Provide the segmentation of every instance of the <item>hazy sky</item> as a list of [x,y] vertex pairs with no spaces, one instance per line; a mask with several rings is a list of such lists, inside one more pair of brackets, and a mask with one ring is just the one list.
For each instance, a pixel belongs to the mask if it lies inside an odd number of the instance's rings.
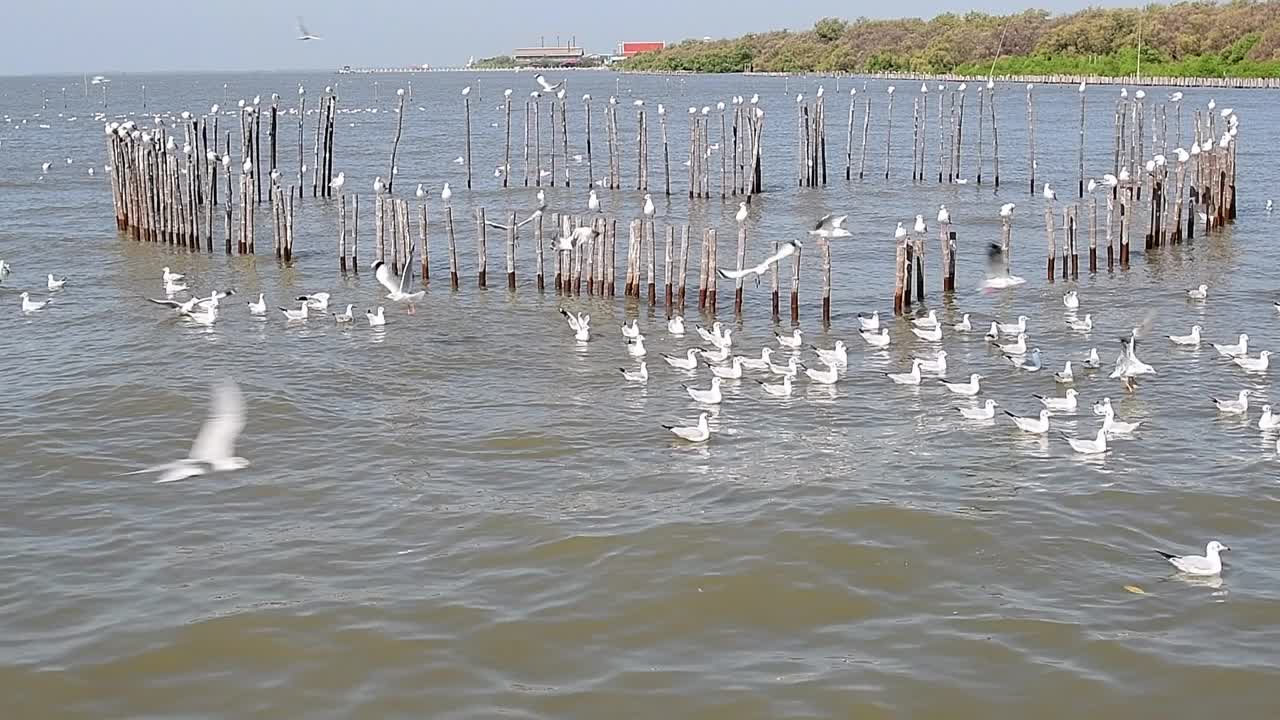
[[[857,17],[930,16],[948,10],[1001,12],[1028,8],[1026,0],[989,0],[977,5],[952,0],[875,3],[842,0],[739,0],[731,4],[715,0],[650,0],[637,3],[576,0],[480,0],[442,3],[429,0],[404,0],[394,3],[371,0],[221,0],[175,3],[117,3],[98,0],[10,0],[0,19],[0,75],[191,69],[210,70],[330,69],[344,66],[432,64],[439,66],[460,65],[473,55],[477,57],[508,53],[515,46],[536,45],[544,34],[550,44],[558,33],[565,44],[573,34],[588,51],[610,52],[620,40],[676,40],[704,36],[723,37],[781,28],[807,28],[823,16]],[[298,43],[295,17],[301,14],[311,32],[325,37],[319,42]],[[1069,11],[1085,6],[1078,0],[1051,0],[1033,4],[1054,11]],[[1103,5],[1134,4],[1104,0]]]

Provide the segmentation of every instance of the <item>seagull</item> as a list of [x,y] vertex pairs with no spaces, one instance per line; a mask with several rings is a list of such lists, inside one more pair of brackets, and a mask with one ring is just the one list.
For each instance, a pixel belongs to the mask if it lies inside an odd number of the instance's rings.
[[1025,333],[1029,318],[1024,315],[1018,316],[1017,323],[1008,324],[1000,323],[996,324],[999,332],[1006,335],[1016,335]]
[[1142,425],[1141,421],[1134,423],[1123,422],[1115,419],[1115,414],[1108,397],[1103,408],[1103,413],[1104,421],[1102,429],[1106,432],[1108,436],[1124,435],[1128,435],[1136,431]]
[[741,379],[743,373],[743,369],[740,357],[735,356],[732,360],[731,366],[727,368],[715,366],[708,362],[708,366],[714,376],[721,379]]
[[299,35],[298,40],[303,41],[320,40],[322,38],[309,32],[306,28],[300,15],[297,19],[297,24]]
[[332,313],[336,324],[348,324],[354,322],[354,317],[352,311],[353,305],[348,304],[344,312],[340,313]]
[[1091,195],[1097,189],[1098,185],[1097,181],[1092,178],[1088,182],[1087,186],[1087,190]]
[[256,316],[261,316],[265,315],[267,311],[267,307],[264,294],[260,293],[257,302],[251,300],[246,302],[250,314]]
[[851,233],[842,226],[847,219],[848,215],[833,216],[829,213],[822,217],[809,232],[809,234],[827,239],[847,237],[851,237]]
[[1233,362],[1247,371],[1252,372],[1264,372],[1268,369],[1269,363],[1269,358],[1273,352],[1270,351],[1261,351],[1258,358],[1240,357],[1233,358]]
[[999,339],[1000,335],[999,326],[998,322],[992,321],[990,329],[985,335],[985,338],[991,341],[995,341]]
[[1025,355],[1027,351],[1026,334],[1019,334],[1015,342],[1011,343],[1001,344],[996,343],[1003,354],[1017,356]]
[[373,183],[373,190],[375,194],[382,194],[385,189],[385,184],[381,177],[382,176],[377,176]]
[[1029,357],[1024,359],[1022,356],[1012,356],[1008,358],[1017,368],[1030,372],[1037,372],[1042,368],[1041,359],[1041,353],[1039,348],[1033,348]]
[[661,354],[662,358],[672,367],[684,370],[696,370],[698,363],[696,356],[700,350],[692,348],[687,351],[687,357],[684,359],[678,357],[674,357],[665,353]]
[[860,332],[860,336],[871,346],[877,348],[883,348],[888,346],[891,341],[889,333],[887,329],[881,329],[878,331],[870,331],[864,330]]
[[1099,430],[1094,440],[1085,440],[1063,436],[1077,453],[1088,455],[1101,454],[1107,452],[1106,430],[1104,428]]
[[1063,305],[1068,309],[1074,310],[1079,308],[1078,291],[1072,290],[1063,295]]
[[303,302],[298,310],[291,310],[284,307],[279,307],[289,321],[303,321],[308,319],[309,313],[307,304]]
[[[874,311],[871,316],[865,316],[860,313],[857,315],[860,325],[860,329],[866,331],[874,331],[880,329],[880,321],[878,311]],[[1277,307],[1280,308],[1280,303]]]
[[171,272],[168,266],[162,268],[162,279],[164,283],[175,283],[185,278],[185,275]]
[[944,386],[951,392],[958,395],[967,396],[974,396],[980,393],[980,386],[979,381],[983,378],[982,374],[972,373],[968,382],[960,383],[954,383],[941,381]]
[[1170,341],[1177,345],[1198,347],[1201,342],[1201,331],[1202,329],[1200,325],[1192,325],[1190,334],[1179,336],[1171,335],[1167,336]]
[[953,329],[958,332],[969,332],[973,329],[970,320],[970,313],[963,313],[961,322],[954,325]]
[[1045,182],[1042,194],[1045,199],[1051,201],[1056,201],[1057,199],[1056,191],[1052,190],[1049,184]]
[[918,359],[912,359],[912,369],[907,373],[886,373],[886,376],[896,384],[909,385],[920,385],[921,381],[921,375],[920,371],[921,361]]
[[570,235],[553,239],[555,246],[555,250],[559,252],[571,252],[576,249],[582,244],[593,240],[600,234],[594,225],[584,225],[573,230]]
[[1204,556],[1189,555],[1179,556],[1167,553],[1159,550],[1155,551],[1181,572],[1187,575],[1198,576],[1220,576],[1222,569],[1220,553],[1231,549],[1216,540],[1207,543]]
[[1177,91],[1170,94],[1168,98],[1170,102],[1177,102],[1181,101],[1183,97],[1183,93],[1181,91]]
[[217,318],[217,310],[216,306],[210,306],[206,309],[193,311],[193,310],[180,311],[180,314],[186,317],[196,324],[208,327],[213,325]]
[[735,359],[740,360],[741,364],[744,369],[757,370],[765,370],[769,369],[773,352],[772,348],[766,347],[761,349],[760,357],[758,359],[741,356],[735,356]]
[[838,366],[847,366],[848,359],[846,345],[841,339],[834,342],[834,349],[830,350],[821,349],[816,346],[811,346],[821,360],[828,365],[833,367]]
[[1036,394],[1032,395],[1037,399],[1049,410],[1056,412],[1074,413],[1078,407],[1078,391],[1073,388],[1066,390],[1066,398],[1053,398]]
[[53,274],[47,274],[47,287],[50,292],[59,290],[63,288],[68,278],[64,276],[60,279],[56,279]]
[[1245,333],[1240,334],[1238,343],[1231,345],[1214,343],[1213,346],[1223,357],[1233,358],[1247,356],[1248,352],[1248,344],[1249,336]]
[[588,204],[588,209],[590,212],[597,213],[601,212],[599,199],[596,190],[592,189],[589,191]]
[[30,313],[43,310],[52,300],[36,301],[29,300],[29,293],[24,291],[20,294],[22,311],[25,313]]
[[650,194],[646,193],[644,196],[644,202],[642,212],[645,217],[652,219],[656,213],[656,209],[653,202]]
[[561,81],[553,85],[547,80],[543,74],[537,74],[534,79],[540,87],[542,92],[547,93],[553,93],[560,89],[564,84],[564,80]]
[[901,241],[906,238],[908,233],[904,226],[902,222],[898,222],[896,226],[894,236],[896,241]]
[[809,379],[817,384],[831,385],[836,383],[839,378],[837,370],[835,366],[829,365],[827,370],[818,370],[801,365]]
[[370,327],[382,327],[386,325],[386,321],[383,306],[378,306],[377,311],[370,310],[366,310],[366,317]]
[[926,330],[931,330],[939,328],[939,324],[937,317],[936,310],[930,310],[927,317],[914,319],[911,321],[913,326]]
[[722,363],[729,359],[730,355],[729,348],[723,347],[719,347],[714,352],[703,349],[698,349],[698,351],[705,359],[715,363]]
[[[748,212],[747,205],[744,201],[739,203],[739,208],[735,215],[735,219],[738,224],[744,224],[748,218]],[[1267,204],[1271,204],[1269,200]]]
[[931,330],[923,330],[915,327],[911,328],[912,333],[926,342],[940,342],[942,338],[942,330],[940,326],[934,328]]
[[1238,415],[1247,414],[1249,403],[1248,398],[1249,394],[1249,390],[1241,390],[1238,395],[1238,400],[1220,400],[1216,398],[1211,398],[1219,411],[1225,414],[1231,414]]
[[628,340],[626,345],[627,353],[633,357],[643,357],[648,353],[643,343],[645,337],[641,335],[633,339]]
[[164,285],[164,290],[166,294],[171,296],[188,289],[187,285],[180,283],[166,282]]
[[298,296],[296,299],[301,302],[305,302],[311,310],[323,311],[327,310],[330,296],[329,292],[321,292],[313,294]]
[[685,324],[682,316],[676,315],[667,322],[668,333],[675,337],[683,336],[685,333]]
[[129,475],[156,472],[161,473],[155,483],[167,483],[213,472],[226,472],[247,468],[250,464],[245,458],[234,456],[234,444],[245,423],[243,399],[237,385],[232,380],[224,380],[213,388],[212,400],[209,415],[196,437],[187,457],[181,460],[128,473]]
[[1080,332],[1090,332],[1093,328],[1092,315],[1087,312],[1083,321],[1068,321],[1068,325],[1074,330]]
[[635,338],[641,335],[637,320],[633,319],[630,325],[625,323],[621,325],[621,333],[624,338]]
[[1202,284],[1196,288],[1187,291],[1186,294],[1189,299],[1198,300],[1203,300],[1207,298],[1208,290],[1208,285]]
[[802,341],[802,334],[800,328],[795,328],[790,336],[785,336],[775,332],[775,338],[781,347],[786,348],[795,349],[801,347]]
[[710,405],[721,404],[723,397],[721,391],[721,387],[722,379],[714,376],[711,380],[711,386],[709,390],[701,390],[687,386],[682,386],[693,400],[699,404]]
[[1096,348],[1091,348],[1090,352],[1086,359],[1084,360],[1083,365],[1086,369],[1099,369],[1101,366],[1101,362]]
[[331,180],[329,184],[330,188],[341,191],[341,190],[345,184],[345,172],[340,171],[336,177]]
[[1016,203],[1006,203],[1001,206],[999,215],[1002,217],[1011,217],[1016,206]]
[[1005,412],[1013,421],[1018,428],[1027,433],[1035,435],[1046,435],[1049,429],[1050,417],[1050,411],[1047,409],[1042,409],[1039,414],[1038,418],[1019,417],[1006,410]]
[[946,375],[947,360],[946,362],[947,353],[944,349],[937,353],[936,358],[931,360],[919,357],[912,358],[920,361],[920,367],[921,371],[942,376]]
[[698,422],[695,426],[688,426],[684,427],[669,425],[663,425],[663,428],[668,430],[678,437],[689,442],[698,443],[704,442],[710,438],[710,431],[708,425],[708,414],[704,412],[700,414]]
[[795,356],[791,357],[786,365],[780,366],[770,362],[769,367],[770,372],[776,375],[794,377],[798,374],[799,368],[799,362]]
[[448,182],[445,182],[442,189],[440,196],[443,202],[448,203],[452,196],[452,191]]
[[1074,375],[1071,361],[1066,361],[1063,371],[1054,374],[1055,381],[1061,384],[1070,384],[1074,383]]
[[1258,425],[1259,429],[1265,432],[1280,429],[1280,415],[1273,414],[1271,405],[1264,405],[1262,409],[1262,414],[1259,420]]
[[964,418],[972,420],[993,420],[995,413],[995,409],[998,404],[993,400],[987,399],[983,405],[977,408],[959,408],[959,411]]
[[[420,291],[409,293],[404,292],[405,284],[411,273],[407,272],[400,276],[397,284],[392,269],[379,259],[373,263],[376,280],[389,292],[386,297],[394,302],[414,302],[425,296],[425,291]],[[405,265],[406,270],[412,268],[413,247],[410,247],[408,256]]]
[[733,280],[754,276],[756,286],[759,287],[761,282],[761,276],[768,271],[769,267],[794,254],[803,248],[800,240],[789,240],[779,246],[778,251],[767,257],[758,265],[740,270],[733,270],[717,269],[718,274],[723,278]]
[[626,380],[630,382],[647,383],[648,378],[647,363],[642,360],[639,364],[639,370],[633,371],[623,368],[619,368]]
[[771,384],[758,380],[756,381],[768,395],[778,397],[790,397],[792,393],[792,375],[784,375],[781,384]]
[[950,214],[945,205],[945,204],[939,206],[939,210],[936,219],[939,224],[946,224],[951,222]]
[[575,333],[575,339],[579,342],[589,342],[589,333],[590,315],[583,315],[582,313],[572,314],[562,308],[560,310],[561,315],[565,317],[569,326]]
[[710,331],[701,326],[696,326],[696,330],[700,337],[704,340],[719,346],[719,343],[723,336],[723,324],[719,321],[714,321]]
[[426,192],[422,183],[419,183],[416,188],[415,193],[415,198],[420,199],[425,198]]

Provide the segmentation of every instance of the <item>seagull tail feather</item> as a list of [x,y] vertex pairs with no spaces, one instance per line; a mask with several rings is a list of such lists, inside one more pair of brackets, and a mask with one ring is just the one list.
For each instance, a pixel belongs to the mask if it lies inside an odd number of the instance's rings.
[[1153,550],[1164,558],[1168,560],[1175,560],[1178,556],[1159,550]]

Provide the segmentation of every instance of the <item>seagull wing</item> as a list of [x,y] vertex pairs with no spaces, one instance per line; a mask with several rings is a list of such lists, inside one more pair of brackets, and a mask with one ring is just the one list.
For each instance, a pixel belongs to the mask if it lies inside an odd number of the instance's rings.
[[762,264],[767,266],[777,263],[786,258],[794,254],[796,250],[794,243],[786,243],[779,247],[778,251],[764,260]]
[[815,225],[813,229],[815,231],[819,231],[831,228],[832,215],[829,213],[822,217]]
[[408,253],[405,262],[405,272],[400,276],[399,291],[403,295],[406,285],[406,281],[411,278],[413,272],[412,267],[414,246],[413,243],[409,243]]
[[238,387],[232,380],[225,380],[214,387],[209,416],[193,443],[189,456],[191,460],[209,462],[234,457],[234,444],[245,423],[243,399]]
[[392,273],[390,269],[385,263],[380,263],[375,271],[375,276],[378,282],[389,292],[393,293],[398,291],[398,287],[395,281]]
[[171,300],[165,300],[149,298],[144,298],[150,302],[174,308],[179,308],[183,306],[183,303]]

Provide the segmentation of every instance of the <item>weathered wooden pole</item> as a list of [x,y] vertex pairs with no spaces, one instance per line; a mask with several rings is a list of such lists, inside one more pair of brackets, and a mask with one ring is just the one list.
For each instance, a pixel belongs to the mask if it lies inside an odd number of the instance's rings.
[[1046,206],[1045,211],[1045,226],[1047,246],[1047,279],[1051,284],[1055,279],[1056,241],[1055,233],[1054,212],[1052,206]]
[[829,240],[820,237],[819,241],[822,253],[822,316],[824,326],[829,327],[831,318],[831,253]]
[[466,175],[466,185],[468,189],[472,188],[473,183],[472,160],[471,119],[471,109],[469,93],[471,88],[469,86],[463,89],[465,130],[465,153]]
[[791,321],[793,325],[799,324],[799,295],[802,249],[798,246],[796,251],[792,256],[793,260],[792,267],[791,306]]
[[646,235],[645,240],[647,247],[647,274],[648,302],[651,308],[656,305],[656,284],[657,280],[656,265],[655,228],[651,220],[646,224]]
[[979,101],[978,115],[979,121],[977,144],[977,152],[978,164],[976,181],[978,185],[982,185],[985,158],[984,157],[985,103],[984,87],[979,85],[977,94]]
[[667,122],[665,106],[659,103],[657,112],[659,117],[663,157],[664,181],[664,191],[667,196],[671,196],[671,184],[670,159]]
[[895,280],[893,304],[894,315],[902,315],[907,307],[906,297],[907,280],[906,276],[907,260],[907,242],[905,237],[899,240],[895,240]]
[[[864,177],[868,138],[871,107],[871,96],[865,92],[866,88],[864,83],[865,110],[861,143],[861,148],[859,168],[859,176],[860,182]],[[775,302],[775,319],[778,314]]]
[[998,136],[998,128],[996,118],[994,87],[993,81],[989,80],[987,84],[991,117],[993,152],[993,166],[994,186],[998,191],[1000,183],[999,158],[1000,158]]
[[455,232],[451,206],[446,205],[445,210],[445,225],[448,247],[447,246],[451,289],[455,291],[459,290],[459,281],[458,264]]
[[1084,165],[1086,116],[1085,109],[1085,92],[1086,86],[1083,80],[1078,87],[1080,114],[1078,162],[1079,177],[1078,196],[1083,199],[1085,190]]
[[681,226],[681,241],[679,254],[678,273],[678,305],[682,314],[685,308],[687,271],[688,271],[689,247],[690,233],[689,226],[686,224]]
[[699,310],[705,309],[707,303],[708,283],[707,273],[709,268],[710,260],[709,230],[704,230],[701,249],[699,270],[698,305]]
[[393,185],[397,171],[396,161],[400,139],[402,134],[404,115],[405,90],[402,88],[397,90],[398,101],[396,131],[394,137],[389,163],[389,169],[386,184],[386,190],[389,195],[393,192]]
[[1027,85],[1027,127],[1029,162],[1028,161],[1029,177],[1029,191],[1032,196],[1035,196],[1036,180],[1035,149],[1035,134],[1034,109],[1032,93],[1033,85],[1029,83]]
[[584,130],[586,159],[588,170],[588,187],[595,187],[594,169],[592,152],[591,123],[591,114],[590,95],[583,95],[584,115]]
[[885,176],[886,180],[890,178],[890,164],[892,145],[893,113],[894,97],[895,87],[890,85],[887,89],[888,97],[888,116],[886,142]]
[[[856,89],[851,88],[848,116],[847,138],[846,151],[846,166],[845,171],[846,181],[850,181],[852,176],[852,167],[853,151],[852,146],[854,134],[853,129],[855,106],[856,108]],[[737,124],[735,119],[735,146],[736,144],[736,132]]]
[[664,256],[665,278],[665,284],[664,299],[668,318],[672,318],[673,298],[673,277],[674,273],[673,262],[674,227],[670,225],[666,226],[665,241],[665,252]]
[[516,240],[516,213],[513,211],[509,213],[508,220],[506,240],[506,260],[507,284],[509,290],[515,290],[516,284],[515,252]]
[[512,104],[511,97],[512,91],[509,89],[504,92],[505,137],[504,150],[504,161],[502,177],[502,188],[508,188],[511,164],[511,136],[512,114]]
[[[745,265],[747,237],[746,225],[740,224],[738,228],[737,241],[737,257],[736,271],[741,272]],[[743,296],[743,278],[739,277],[735,281],[735,299],[734,304],[735,310],[735,314],[740,315],[742,310]]]
[[545,288],[544,271],[544,251],[545,243],[543,219],[544,215],[540,213],[536,218],[534,226],[534,249],[535,261],[536,285],[539,292],[544,292]]
[[428,284],[430,279],[429,264],[428,206],[424,200],[419,206],[419,239],[420,273],[422,277],[422,281],[424,285]]

